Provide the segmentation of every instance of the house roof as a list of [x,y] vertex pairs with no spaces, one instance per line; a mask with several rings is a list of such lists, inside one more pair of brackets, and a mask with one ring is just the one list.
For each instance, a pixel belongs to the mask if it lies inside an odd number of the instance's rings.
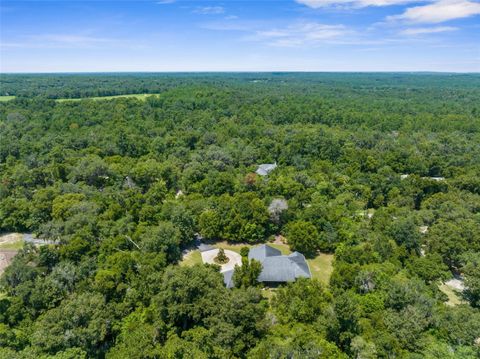
[[281,251],[265,244],[264,244],[257,246],[250,249],[248,256],[249,260],[254,259],[258,261],[263,262],[266,257],[279,256],[281,256]]
[[268,174],[268,173],[274,170],[277,166],[277,164],[275,163],[273,164],[261,164],[256,171],[257,174],[263,176],[269,175]]
[[252,248],[249,253],[249,260],[254,259],[261,262],[262,266],[262,271],[259,276],[258,281],[263,282],[290,282],[295,280],[300,277],[311,278],[311,273],[305,258],[302,253],[296,252],[289,255],[282,255],[279,250],[265,244]]

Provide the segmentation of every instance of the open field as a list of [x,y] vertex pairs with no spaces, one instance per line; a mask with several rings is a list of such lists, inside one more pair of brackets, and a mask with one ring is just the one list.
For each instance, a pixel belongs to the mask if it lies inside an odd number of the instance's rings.
[[75,102],[88,99],[97,101],[102,100],[109,100],[119,98],[136,98],[142,100],[146,100],[146,98],[150,96],[154,96],[157,94],[128,94],[124,95],[104,96],[94,97],[76,98],[72,98],[56,99],[57,102]]
[[17,96],[0,96],[0,102],[3,102],[12,100]]

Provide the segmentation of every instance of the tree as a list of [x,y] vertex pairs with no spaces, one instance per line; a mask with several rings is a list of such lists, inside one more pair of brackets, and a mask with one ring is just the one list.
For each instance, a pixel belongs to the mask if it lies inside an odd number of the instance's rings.
[[319,243],[319,237],[318,232],[316,228],[312,223],[304,221],[295,221],[287,224],[286,229],[286,234],[287,240],[289,245],[293,251],[297,251],[307,256],[314,256],[318,247]]
[[[206,319],[217,313],[217,307],[221,306],[227,298],[227,290],[224,285],[222,276],[217,270],[212,267],[198,265],[191,267],[171,267],[166,270],[163,276],[158,293],[153,300],[153,308],[158,314],[160,319],[177,331],[181,332],[203,323]],[[216,302],[216,306],[211,304]]]
[[249,247],[248,247],[245,246],[240,249],[240,255],[245,258],[247,258],[250,250]]
[[288,209],[288,204],[286,200],[279,198],[275,199],[273,199],[268,208],[268,210],[270,215],[270,219],[277,225],[281,223],[282,215],[282,213]]
[[248,257],[242,257],[242,266],[237,266],[236,264],[234,271],[232,279],[236,288],[245,288],[258,285],[258,278],[262,270],[262,266],[260,262],[255,260],[249,260]]
[[296,324],[291,326],[277,326],[272,333],[259,343],[248,355],[248,359],[279,358],[294,358],[317,359],[346,359],[347,357],[334,343],[330,342],[323,338],[309,326]]
[[217,255],[214,259],[215,262],[219,264],[226,264],[229,260],[230,259],[226,256],[225,251],[223,248],[220,248],[218,253]]
[[389,230],[389,234],[391,235],[398,245],[403,245],[408,251],[412,251],[418,255],[420,254],[420,243],[421,235],[419,230],[413,218],[403,218],[394,221],[391,225]]
[[463,255],[463,265],[462,270],[465,277],[465,285],[466,289],[465,294],[468,299],[473,307],[480,308],[480,252],[471,252]]
[[[33,346],[46,353],[52,353],[74,347],[82,348],[90,355],[95,356],[98,352],[104,342],[110,334],[112,329],[107,318],[112,317],[103,297],[100,294],[84,293],[86,294],[75,295],[58,307],[48,311],[39,318],[34,324],[31,340]],[[64,333],[68,333],[67,337]]]
[[426,240],[429,251],[437,253],[441,255],[445,264],[449,266],[449,268],[454,269],[459,268],[461,264],[461,254],[467,250],[467,239],[462,234],[462,228],[451,222],[441,220],[431,227],[428,232]]
[[75,166],[69,175],[70,180],[74,182],[82,181],[91,186],[102,187],[108,183],[112,175],[113,175],[104,160],[99,157],[95,155],[90,155],[85,158],[79,161],[76,167]]
[[209,239],[217,239],[221,237],[221,220],[219,214],[214,210],[207,210],[202,212],[199,218],[200,233],[204,238]]
[[288,284],[284,287],[280,288],[276,291],[272,301],[272,307],[279,317],[282,323],[287,324],[296,321],[306,323],[312,323],[316,321],[318,317],[326,312],[332,300],[332,296],[318,280],[313,280],[301,278],[296,281]]
[[181,255],[179,245],[181,241],[181,232],[170,222],[161,222],[158,226],[154,227],[149,226],[149,227],[138,228],[136,238],[138,238],[141,243],[142,250],[148,252],[165,253],[169,262],[175,262],[179,260]]

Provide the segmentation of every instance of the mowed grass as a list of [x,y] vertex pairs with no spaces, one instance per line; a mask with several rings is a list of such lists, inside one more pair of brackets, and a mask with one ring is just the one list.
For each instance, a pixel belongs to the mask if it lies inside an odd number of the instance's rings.
[[180,266],[193,266],[197,264],[202,264],[203,262],[201,256],[201,254],[199,250],[193,250],[184,255],[182,259],[179,263]]
[[0,102],[4,102],[12,100],[17,96],[0,96]]
[[145,100],[150,96],[154,96],[157,94],[128,94],[124,95],[104,96],[93,97],[77,98],[72,98],[56,99],[57,102],[75,102],[88,99],[91,100],[99,101],[104,100],[109,100],[119,98],[136,98],[140,100]]
[[309,265],[312,276],[312,278],[317,279],[328,286],[331,275],[333,271],[333,262],[334,256],[331,254],[320,253],[319,255],[312,259],[308,259],[307,261]]
[[240,244],[225,242],[227,241],[222,241],[224,242],[218,242],[213,244],[214,247],[218,248],[222,248],[226,250],[230,250],[237,253],[240,253],[241,248],[246,247],[250,248],[253,246],[252,245],[244,243],[238,243]]

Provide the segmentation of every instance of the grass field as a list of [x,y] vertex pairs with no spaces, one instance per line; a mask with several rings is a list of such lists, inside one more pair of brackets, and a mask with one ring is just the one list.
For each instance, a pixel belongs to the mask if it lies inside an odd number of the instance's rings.
[[199,250],[195,250],[191,251],[183,257],[182,261],[178,264],[181,266],[192,266],[196,264],[202,264],[202,260],[201,255]]
[[[333,269],[333,255],[321,253],[313,259],[307,259],[310,269],[313,278],[318,280],[327,285],[328,285]],[[181,266],[190,266],[202,263],[200,252],[198,250],[194,250],[186,255],[180,263]],[[239,253],[242,247],[252,247],[251,245],[243,243],[241,244],[234,244],[225,241],[214,244],[215,247],[233,251]],[[289,246],[285,244],[267,243],[271,246],[281,251],[285,256],[291,253]]]
[[0,96],[0,102],[3,102],[12,100],[16,97],[14,96]]
[[146,100],[146,98],[150,96],[154,96],[156,94],[126,94],[126,95],[104,96],[95,97],[77,98],[72,98],[58,99],[55,101],[60,102],[75,102],[87,99],[98,101],[101,100],[109,100],[119,98],[136,98],[142,100]]
[[312,259],[308,259],[307,261],[309,265],[311,272],[313,278],[319,280],[323,283],[328,285],[331,275],[333,271],[333,260],[334,256],[332,254],[328,254],[320,253],[318,256]]

